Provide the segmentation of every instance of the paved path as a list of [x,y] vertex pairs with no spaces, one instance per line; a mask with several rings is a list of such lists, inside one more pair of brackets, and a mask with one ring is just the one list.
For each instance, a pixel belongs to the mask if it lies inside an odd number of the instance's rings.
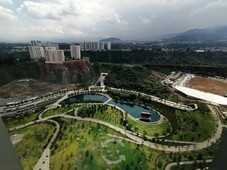
[[[165,170],[171,170],[171,167],[178,165],[178,164],[177,162],[173,162],[169,163],[166,167]],[[194,161],[182,161],[180,162],[179,162],[179,165],[184,165],[193,164],[196,162]],[[196,160],[197,163],[204,163],[204,161],[202,160]],[[206,159],[206,163],[208,163],[212,162],[212,159],[208,159],[207,161]]]
[[150,95],[143,93],[131,90],[119,89],[117,88],[107,87],[112,90],[123,91],[133,93],[137,95],[142,95],[140,96],[148,97],[153,101],[164,104],[165,105],[175,108],[182,110],[191,111],[196,110],[194,109],[190,106],[185,105],[180,103],[177,103],[163,99],[160,98],[152,95]]
[[56,129],[54,134],[48,144],[42,155],[38,161],[34,168],[34,170],[49,170],[50,160],[50,148],[52,144],[56,138],[58,133],[59,133],[60,127],[59,123],[53,120],[46,120],[48,121],[55,124],[56,125]]
[[170,152],[188,152],[200,150],[204,149],[211,146],[212,145],[221,137],[223,124],[222,125],[217,113],[216,109],[212,106],[209,106],[210,110],[214,117],[215,121],[217,125],[216,131],[214,135],[211,138],[199,143],[196,143],[193,145],[188,144],[187,146],[173,146],[163,145],[155,143],[148,141],[144,141],[141,137],[137,136],[132,132],[113,125],[109,123],[97,119],[89,118],[84,118],[63,114],[55,115],[44,118],[43,119],[41,115],[39,118],[41,119],[35,121],[29,122],[29,123],[12,128],[9,130],[15,130],[41,122],[48,121],[54,123],[56,126],[56,130],[41,157],[37,163],[35,167],[36,168],[44,170],[49,170],[49,163],[50,163],[49,159],[50,155],[49,151],[52,144],[56,138],[57,135],[60,129],[60,127],[59,123],[55,121],[49,119],[60,117],[83,121],[91,122],[100,124],[119,132],[124,135],[128,137],[130,141],[135,141],[135,143],[142,144],[151,148],[163,151]]
[[49,170],[50,158],[50,148],[46,148],[43,153],[42,155],[38,161],[34,168],[34,170]]
[[[206,148],[210,146],[218,140],[221,136],[222,130],[222,126],[219,124],[217,131],[213,137],[203,142],[197,143],[195,145],[179,146],[173,146],[163,145],[155,143],[153,143],[149,141],[145,141],[141,138],[132,134],[131,132],[113,125],[111,124],[100,120],[88,118],[83,118],[67,115],[59,115],[59,116],[72,119],[83,121],[93,122],[96,123],[101,124],[108,127],[125,135],[132,140],[136,141],[140,144],[146,145],[147,146],[151,148],[163,151],[172,152],[187,152],[205,149]],[[218,120],[220,121],[219,118]]]
[[[222,125],[216,112],[212,106],[208,106],[211,110],[213,115],[214,115],[216,124],[218,125],[215,133],[212,137],[202,142],[196,143],[193,145],[179,146],[175,146],[163,145],[155,143],[148,141],[144,141],[141,137],[137,136],[130,131],[128,131],[119,127],[115,126],[111,124],[97,119],[89,118],[85,118],[77,117],[69,115],[61,114],[48,117],[42,119],[37,121],[37,122],[41,122],[54,118],[58,117],[62,117],[76,120],[83,121],[91,122],[100,124],[110,128],[121,133],[122,134],[126,136],[130,139],[136,141],[137,143],[145,145],[151,148],[163,151],[170,152],[187,152],[201,150],[211,146],[219,139],[220,139],[222,132]],[[30,124],[33,124],[35,122],[30,122]]]

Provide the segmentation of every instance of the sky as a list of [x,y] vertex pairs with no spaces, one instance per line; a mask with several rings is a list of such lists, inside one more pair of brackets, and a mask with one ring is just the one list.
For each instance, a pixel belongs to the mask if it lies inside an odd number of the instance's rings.
[[53,41],[95,41],[103,38],[112,37],[117,37],[126,40],[151,40],[161,35],[177,33],[196,28],[203,28],[227,25],[227,0],[0,0],[0,42],[18,42],[34,40]]

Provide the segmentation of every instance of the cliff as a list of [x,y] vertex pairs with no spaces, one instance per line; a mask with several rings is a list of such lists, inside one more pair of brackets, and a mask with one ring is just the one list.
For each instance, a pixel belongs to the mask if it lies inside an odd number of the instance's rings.
[[46,63],[45,71],[46,73],[46,80],[56,83],[61,83],[65,84],[72,83],[82,83],[87,82],[90,78],[90,63],[85,60],[73,60],[71,61],[67,61],[62,63],[64,64],[50,63]]
[[10,65],[1,65],[0,68],[0,85],[3,85],[15,80],[20,79],[30,78],[53,83],[65,84],[70,83],[85,83],[89,80],[90,80],[91,75],[90,68],[90,63],[89,63],[85,60],[76,60],[74,61],[69,61],[65,62],[62,64],[47,64],[38,62],[34,62],[18,63]]

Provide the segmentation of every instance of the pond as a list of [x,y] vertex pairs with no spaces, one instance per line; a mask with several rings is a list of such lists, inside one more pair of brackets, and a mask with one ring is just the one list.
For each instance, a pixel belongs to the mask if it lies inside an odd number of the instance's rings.
[[[134,104],[127,103],[115,101],[116,100],[112,100],[108,102],[108,103],[119,107],[127,112],[133,117],[136,119],[140,119],[141,117],[141,112],[147,112],[151,113],[150,120],[150,122],[154,122],[159,121],[160,117],[160,114],[152,109]],[[106,96],[98,94],[85,94],[83,95],[77,95],[69,98],[63,101],[63,103],[76,103],[86,101],[91,101],[97,102],[97,101],[101,102],[105,102],[109,99]]]
[[96,102],[94,101],[104,102],[108,100],[108,98],[106,96],[97,94],[85,94],[83,95],[77,95],[69,98],[63,101],[63,103],[76,103],[84,101],[92,101]]
[[127,112],[132,116],[137,119],[141,118],[141,112],[147,112],[151,113],[150,120],[150,122],[154,122],[159,121],[160,117],[160,114],[153,110],[142,106],[136,105],[138,104],[133,104],[121,102],[113,100],[111,100],[111,101],[107,103],[112,104],[119,107]]

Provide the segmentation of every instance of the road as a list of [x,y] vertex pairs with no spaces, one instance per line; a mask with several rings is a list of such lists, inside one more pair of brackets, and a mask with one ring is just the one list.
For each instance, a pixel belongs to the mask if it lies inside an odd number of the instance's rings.
[[[166,170],[171,170],[171,167],[175,166],[179,164],[180,165],[184,165],[193,164],[196,162],[194,161],[182,161],[178,163],[176,162],[172,162],[167,165],[165,169]],[[204,161],[202,160],[196,160],[197,163],[204,163]],[[212,161],[212,159],[208,159],[207,161],[206,159],[206,163],[211,163]]]

